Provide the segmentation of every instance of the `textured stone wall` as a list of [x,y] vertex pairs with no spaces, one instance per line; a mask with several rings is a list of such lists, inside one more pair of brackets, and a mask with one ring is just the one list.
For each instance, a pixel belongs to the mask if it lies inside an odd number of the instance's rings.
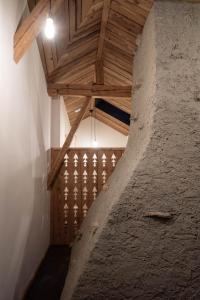
[[78,239],[73,248],[70,270],[62,296],[62,300],[73,299],[146,299],[200,299],[200,243],[199,239],[200,225],[200,68],[200,4],[171,1],[156,1],[145,26],[136,58],[134,64],[134,73],[133,118],[131,126],[129,140],[126,152],[108,183],[107,189],[103,191],[92,207],[81,229]]

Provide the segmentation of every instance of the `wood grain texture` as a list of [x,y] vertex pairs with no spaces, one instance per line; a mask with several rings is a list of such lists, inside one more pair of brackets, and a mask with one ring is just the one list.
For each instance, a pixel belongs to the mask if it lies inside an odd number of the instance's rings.
[[92,84],[93,85],[69,84],[68,85],[62,84],[50,84],[52,83],[48,84],[48,91],[49,95],[53,96],[60,95],[70,95],[97,97],[106,96],[115,97],[130,97],[132,88],[131,86],[112,86]]
[[103,5],[102,17],[101,24],[101,29],[99,39],[98,48],[97,57],[97,61],[102,59],[103,50],[105,37],[106,33],[106,29],[108,21],[110,8],[111,2],[111,0],[104,0]]
[[[76,239],[80,239],[81,237],[79,229],[91,205],[95,200],[99,193],[107,188],[106,182],[114,170],[124,151],[124,148],[102,148],[98,149],[86,148],[70,148],[67,152],[64,163],[60,171],[60,176],[57,177],[51,191],[51,243],[59,245],[70,244]],[[60,151],[59,149],[51,149],[52,159],[52,164]]]
[[[40,51],[47,80],[47,86],[50,95],[64,94],[66,107],[71,124],[75,122],[77,115],[75,111],[82,106],[85,96],[101,97],[110,103],[126,112],[130,113],[131,107],[131,97],[129,93],[124,91],[123,88],[129,86],[131,91],[132,82],[133,66],[134,56],[137,50],[137,40],[142,31],[150,10],[153,4],[153,0],[65,0],[53,15],[56,25],[57,31],[57,35],[54,40],[50,42],[46,40],[40,34]],[[127,133],[117,120],[101,115],[99,117],[104,123],[120,132]],[[106,90],[97,91],[90,87],[97,85],[108,86],[116,86],[117,90]],[[34,7],[33,2],[38,4],[40,0],[28,0],[32,3],[31,10],[32,12]],[[54,84],[63,84],[54,88]],[[88,112],[84,117],[85,118],[89,116]]]
[[96,119],[100,121],[114,129],[126,136],[128,136],[129,128],[130,127],[117,119],[111,116],[97,108],[95,108],[95,113]]

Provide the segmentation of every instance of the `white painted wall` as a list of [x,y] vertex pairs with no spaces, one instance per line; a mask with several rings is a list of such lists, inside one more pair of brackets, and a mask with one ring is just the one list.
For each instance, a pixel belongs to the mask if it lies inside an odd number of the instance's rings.
[[[74,136],[73,140],[70,147],[80,148],[85,147],[94,147],[93,140],[94,142],[95,131],[96,133],[96,139],[98,143],[98,147],[126,147],[127,141],[128,141],[128,137],[120,133],[109,126],[93,118],[89,117],[81,122],[77,131]],[[52,101],[51,126],[52,126],[51,131],[51,147],[54,148],[62,147],[63,144],[68,134],[71,127],[70,124],[67,112],[64,103],[62,96],[60,99],[56,99]]]
[[65,106],[64,102],[63,97],[61,97],[60,102],[60,147],[62,147],[63,143],[64,143],[67,136],[69,132],[71,127],[70,124],[67,112]]
[[72,142],[71,147],[93,147],[94,135],[94,126],[96,129],[96,139],[98,143],[98,147],[126,147],[128,137],[122,134],[101,122],[97,120],[93,121],[95,119],[90,117],[82,121],[76,133]]
[[53,99],[51,102],[51,147],[53,148],[57,148],[62,147],[63,144],[70,129],[70,124],[67,112],[64,103],[63,97],[58,97],[60,98]]
[[37,47],[35,42],[28,52],[19,64],[15,65],[13,58],[13,36],[25,5],[26,0],[0,0],[0,122],[0,152],[1,156],[0,163],[0,300],[19,300],[24,290],[46,251],[49,243],[49,198],[46,190],[47,158],[46,152],[50,145],[50,101],[47,95],[45,81]]
[[61,137],[60,128],[60,101],[56,98],[57,99],[52,99],[51,104],[51,147],[54,148],[60,147],[60,135]]

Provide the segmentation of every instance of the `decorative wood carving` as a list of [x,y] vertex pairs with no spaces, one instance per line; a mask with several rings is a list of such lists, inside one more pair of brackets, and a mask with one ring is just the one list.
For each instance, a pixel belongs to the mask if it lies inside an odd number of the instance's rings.
[[[113,171],[124,150],[122,149],[77,149],[73,148],[69,149],[65,157],[64,163],[56,179],[51,191],[51,234],[52,244],[70,244],[74,239],[83,219],[84,219],[92,203],[105,185],[108,178]],[[59,150],[52,150],[52,159],[55,158]]]

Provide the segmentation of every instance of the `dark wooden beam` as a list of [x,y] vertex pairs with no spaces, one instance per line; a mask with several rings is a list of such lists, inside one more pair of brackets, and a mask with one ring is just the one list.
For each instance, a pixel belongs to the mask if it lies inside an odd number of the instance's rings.
[[100,97],[106,96],[111,97],[131,97],[132,91],[132,86],[117,86],[109,85],[111,86],[104,85],[90,84],[86,85],[76,84],[67,84],[69,85],[61,84],[53,84],[49,83],[48,86],[48,94],[51,96],[64,95],[79,96]]
[[69,133],[63,145],[63,146],[59,152],[53,164],[50,172],[48,177],[48,181],[47,183],[48,189],[51,187],[62,165],[64,160],[65,155],[68,149],[69,148],[75,133],[81,122],[81,121],[84,117],[84,116],[90,108],[91,104],[91,97],[87,97],[85,103],[78,116],[76,120],[71,128]]

